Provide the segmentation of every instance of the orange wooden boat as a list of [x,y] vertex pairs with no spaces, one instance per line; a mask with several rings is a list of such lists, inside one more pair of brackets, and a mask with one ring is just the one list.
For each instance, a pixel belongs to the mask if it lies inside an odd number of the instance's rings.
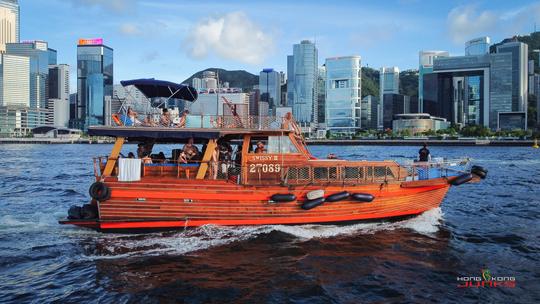
[[[105,126],[89,127],[89,135],[115,137],[116,141],[110,155],[94,159],[95,182],[90,187],[91,202],[81,207],[71,207],[68,219],[60,221],[61,224],[71,224],[105,231],[112,230],[171,229],[207,225],[257,225],[282,224],[334,223],[415,215],[439,206],[451,186],[476,181],[486,177],[486,169],[471,165],[468,159],[450,162],[426,162],[403,165],[391,160],[381,161],[326,159],[317,159],[309,151],[298,126],[290,115],[281,120],[267,117],[241,117],[234,115],[213,117],[192,117],[191,121],[179,127]],[[141,159],[122,158],[122,148],[134,149],[124,143],[138,143]],[[199,146],[197,156],[187,160],[186,153],[193,146]],[[172,153],[154,154],[167,149]]]

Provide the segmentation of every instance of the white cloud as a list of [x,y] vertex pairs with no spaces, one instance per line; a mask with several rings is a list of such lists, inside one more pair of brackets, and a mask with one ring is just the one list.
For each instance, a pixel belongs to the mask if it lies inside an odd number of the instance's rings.
[[124,23],[120,25],[119,29],[120,33],[124,34],[125,35],[129,35],[136,36],[141,34],[142,33],[138,26],[132,23]]
[[200,59],[204,58],[213,53],[222,58],[238,61],[250,64],[257,64],[262,62],[266,56],[273,51],[274,45],[273,38],[268,34],[262,31],[257,24],[251,21],[247,15],[242,12],[233,12],[226,14],[212,17],[199,21],[190,31],[190,33],[184,43],[189,56]]
[[470,39],[483,35],[501,35],[509,36],[521,34],[523,30],[527,30],[526,26],[530,26],[540,17],[540,3],[533,4],[501,12],[486,10],[478,10],[477,6],[473,5],[460,6],[453,9],[448,13],[447,20],[448,32],[453,42],[457,44],[461,44]]

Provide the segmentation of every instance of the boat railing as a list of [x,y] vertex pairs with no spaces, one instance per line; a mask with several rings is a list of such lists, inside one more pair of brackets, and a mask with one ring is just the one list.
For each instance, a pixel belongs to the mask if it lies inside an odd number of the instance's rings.
[[299,165],[289,166],[284,169],[281,176],[281,180],[282,184],[291,185],[328,184],[359,184],[382,183],[399,180],[404,173],[399,170],[399,166],[395,165],[379,164],[359,164],[352,162],[350,164],[346,163],[337,165],[333,164],[324,165],[324,163],[313,165]]
[[284,129],[287,124],[287,119],[279,117],[273,116],[239,115],[203,115],[191,114],[183,115],[173,112],[168,120],[163,121],[160,114],[137,115],[136,117],[128,117],[124,115],[117,115],[115,125],[125,127],[146,127],[150,128],[155,127],[165,128],[204,129],[251,129],[266,130],[271,129],[275,130]]
[[471,166],[471,158],[463,158],[461,159],[442,159],[425,162],[410,162],[400,165],[405,168],[406,168],[408,173],[406,179],[408,181],[413,181],[454,176],[470,172]]

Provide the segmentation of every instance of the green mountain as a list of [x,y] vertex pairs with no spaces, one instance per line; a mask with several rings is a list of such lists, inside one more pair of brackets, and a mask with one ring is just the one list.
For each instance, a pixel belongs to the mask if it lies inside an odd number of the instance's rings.
[[250,73],[244,70],[237,70],[229,71],[224,69],[216,68],[209,68],[202,71],[197,72],[187,79],[181,82],[187,84],[192,85],[192,78],[202,78],[202,72],[210,70],[218,73],[220,82],[229,82],[230,87],[242,88],[244,92],[251,91],[254,85],[259,85],[259,76]]
[[371,95],[378,97],[379,95],[379,71],[368,67],[362,67],[361,72],[361,88],[362,98],[366,96]]

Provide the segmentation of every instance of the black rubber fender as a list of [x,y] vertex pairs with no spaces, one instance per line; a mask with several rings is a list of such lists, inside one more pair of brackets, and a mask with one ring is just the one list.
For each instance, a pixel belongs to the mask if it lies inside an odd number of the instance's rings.
[[473,177],[471,173],[467,173],[460,175],[451,181],[450,183],[455,186],[456,186],[469,182]]
[[296,200],[296,196],[293,194],[288,193],[284,194],[275,194],[270,197],[270,200],[276,202],[289,202],[294,201]]
[[68,211],[68,219],[80,219],[82,218],[81,211],[82,208],[79,206],[71,206]]
[[84,219],[96,219],[98,216],[98,211],[97,206],[90,204],[86,204],[82,206],[81,211],[81,218]]
[[335,202],[347,199],[350,195],[349,192],[345,191],[343,191],[341,192],[335,193],[331,195],[329,195],[326,199],[327,202]]
[[487,175],[488,171],[488,170],[481,166],[475,165],[474,164],[471,168],[471,171],[478,170],[485,172]]
[[472,165],[471,172],[472,173],[478,176],[482,179],[485,179],[487,176],[488,170],[480,166],[475,166],[477,165],[473,166]]
[[318,206],[325,202],[325,198],[323,197],[305,201],[301,206],[301,208],[305,210],[309,210]]
[[109,199],[111,195],[111,193],[110,189],[105,183],[101,182],[95,182],[90,186],[89,190],[89,193],[92,198],[99,201],[104,201]]
[[368,193],[355,193],[351,195],[351,198],[359,202],[372,202],[374,198],[374,196]]

